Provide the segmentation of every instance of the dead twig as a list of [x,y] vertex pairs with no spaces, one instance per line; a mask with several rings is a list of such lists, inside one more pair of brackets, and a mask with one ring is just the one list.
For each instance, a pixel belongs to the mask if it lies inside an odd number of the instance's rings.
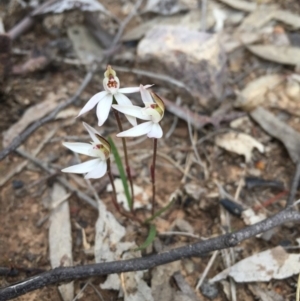
[[236,246],[239,243],[256,235],[288,222],[300,222],[300,213],[288,207],[277,214],[258,223],[235,232],[226,234],[221,236],[170,250],[168,251],[139,258],[94,264],[70,267],[60,267],[11,285],[0,290],[0,301],[12,299],[25,294],[29,292],[52,284],[56,284],[77,279],[88,278],[94,276],[100,276],[109,274],[143,270],[149,269],[160,265],[165,264],[185,258],[203,255],[213,251],[220,250]]

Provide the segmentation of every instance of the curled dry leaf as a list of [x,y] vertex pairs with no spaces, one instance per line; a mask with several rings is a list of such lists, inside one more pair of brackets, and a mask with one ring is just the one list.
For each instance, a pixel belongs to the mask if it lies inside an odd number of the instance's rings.
[[236,153],[245,157],[246,162],[250,162],[251,160],[252,151],[255,147],[256,148],[262,153],[264,152],[264,147],[262,144],[252,137],[243,133],[229,132],[225,134],[218,135],[215,140],[216,145],[225,149],[228,151]]
[[260,57],[267,60],[282,64],[293,65],[299,65],[300,63],[300,49],[299,47],[287,46],[282,46],[280,47],[276,45],[252,45],[254,46],[249,46],[247,47],[251,52]]
[[235,107],[240,108],[246,111],[249,111],[253,109],[264,102],[265,100],[266,93],[272,90],[284,80],[284,76],[277,74],[268,75],[262,76],[250,82],[246,86],[242,91],[237,93],[237,99],[234,105]]
[[210,282],[216,282],[224,279],[229,276],[233,278],[237,282],[246,282],[269,281],[272,279],[284,279],[300,273],[300,254],[290,254],[285,251],[283,247],[279,246],[274,248],[260,253],[258,253],[253,255],[240,261],[234,265],[227,269],[223,271],[210,280]]

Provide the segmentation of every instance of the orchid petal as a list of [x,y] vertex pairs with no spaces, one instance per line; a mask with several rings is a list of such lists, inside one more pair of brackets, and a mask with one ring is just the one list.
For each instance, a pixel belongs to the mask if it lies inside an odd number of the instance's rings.
[[130,99],[126,96],[120,93],[116,93],[114,96],[116,100],[119,105],[130,106],[132,106],[132,103]]
[[161,138],[163,136],[163,132],[161,127],[158,123],[154,123],[153,122],[152,127],[150,132],[148,132],[147,136],[150,138]]
[[130,106],[116,105],[112,105],[113,108],[124,114],[136,117],[143,120],[151,120],[151,116],[148,116],[143,113],[143,109],[137,106],[132,105]]
[[107,91],[103,91],[96,94],[92,97],[90,99],[86,104],[81,110],[78,115],[79,116],[85,113],[94,108],[97,103],[109,93]]
[[152,108],[147,108],[143,109],[144,114],[150,116],[151,116],[151,120],[155,123],[157,123],[161,121],[162,117],[158,111]]
[[62,172],[72,173],[76,173],[80,174],[89,172],[93,170],[97,164],[98,163],[103,160],[98,159],[95,159],[87,161],[86,162],[71,166],[64,169],[62,169]]
[[[132,106],[132,103],[128,97],[120,93],[116,93],[114,96],[116,100],[119,105],[123,105]],[[126,115],[125,115],[128,120],[132,126],[136,126],[137,124],[136,118],[134,116]]]
[[[139,92],[140,91],[140,87],[127,87],[125,88],[121,88],[117,91],[120,93],[128,94],[133,93]],[[144,88],[146,89],[151,87],[152,86],[154,85],[145,85]]]
[[98,104],[97,109],[98,125],[101,126],[102,126],[107,119],[112,104],[113,98],[114,97],[110,94],[107,94]]
[[148,122],[143,123],[136,126],[128,130],[122,132],[118,134],[117,133],[117,137],[137,137],[146,134],[150,131],[151,131],[153,123],[152,121],[148,121]]
[[118,92],[120,84],[119,78],[115,76],[114,78],[115,84],[116,82],[116,87],[108,87],[109,80],[108,78],[104,78],[103,81],[103,86],[106,91],[111,94],[114,94]]
[[140,89],[142,101],[143,101],[145,105],[148,103],[154,103],[154,102],[149,91],[146,90],[143,85],[140,85]]
[[95,167],[95,168],[85,175],[86,180],[87,179],[96,178],[100,178],[105,175],[105,174],[107,170],[107,162],[105,161],[100,161]]
[[96,156],[98,155],[94,155],[91,153],[92,149],[92,145],[87,143],[80,143],[76,142],[72,143],[68,142],[64,142],[63,145],[74,152],[85,155],[90,156],[98,157]]
[[100,142],[96,135],[94,134],[97,134],[101,136],[94,128],[87,124],[88,123],[83,122],[84,127],[85,127],[93,141],[94,142],[98,144],[100,143]]

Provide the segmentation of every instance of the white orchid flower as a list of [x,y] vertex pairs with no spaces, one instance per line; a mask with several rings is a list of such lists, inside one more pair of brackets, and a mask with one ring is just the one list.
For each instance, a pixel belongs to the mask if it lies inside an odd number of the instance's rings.
[[62,172],[83,174],[86,173],[85,177],[86,179],[93,178],[100,178],[106,173],[107,169],[107,159],[109,158],[111,150],[109,142],[104,139],[96,130],[87,124],[83,123],[84,126],[88,132],[93,142],[89,143],[81,143],[77,142],[73,143],[65,142],[62,144],[69,149],[75,152],[97,158],[79,164],[68,167],[62,170]]
[[[123,94],[139,92],[139,87],[134,87],[120,88],[120,82],[115,72],[109,64],[104,74],[103,85],[105,91],[100,92],[94,95],[86,104],[79,113],[78,116],[79,116],[91,110],[97,105],[97,109],[98,125],[102,126],[107,119],[114,98],[119,105],[124,105],[129,106],[133,104],[128,97]],[[137,125],[136,118],[131,116],[126,116],[128,120],[133,126]],[[145,88],[151,87],[151,85],[146,85]]]
[[137,118],[150,121],[137,125],[130,129],[117,134],[117,137],[135,137],[140,136],[146,134],[150,138],[161,138],[163,134],[162,128],[159,124],[164,115],[165,107],[163,102],[161,98],[157,94],[148,92],[141,84],[140,88],[142,99],[145,105],[145,108],[141,108],[137,106],[113,105],[113,108],[127,115],[133,116]]

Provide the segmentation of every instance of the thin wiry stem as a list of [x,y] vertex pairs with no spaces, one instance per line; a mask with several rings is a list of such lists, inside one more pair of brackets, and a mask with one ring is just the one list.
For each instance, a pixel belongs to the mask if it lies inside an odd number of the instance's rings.
[[112,197],[112,201],[117,211],[121,214],[122,214],[119,204],[117,202],[117,195],[115,186],[114,181],[113,174],[112,176],[110,160],[109,158],[107,161],[107,173],[109,177],[112,187],[113,194]]
[[[122,138],[123,149],[124,153],[125,163],[127,176],[130,184],[131,192],[131,199],[132,201],[130,205],[130,211],[133,212],[134,208],[134,193],[133,182],[129,165],[128,155],[127,150],[126,142],[125,138]],[[115,116],[119,129],[120,133],[121,131],[122,133],[123,129],[119,114],[117,110],[113,109]]]
[[152,215],[154,215],[155,205],[155,195],[156,191],[155,182],[155,167],[156,163],[157,147],[157,140],[155,137],[153,140],[153,159],[152,164],[150,168],[151,172],[152,188]]

